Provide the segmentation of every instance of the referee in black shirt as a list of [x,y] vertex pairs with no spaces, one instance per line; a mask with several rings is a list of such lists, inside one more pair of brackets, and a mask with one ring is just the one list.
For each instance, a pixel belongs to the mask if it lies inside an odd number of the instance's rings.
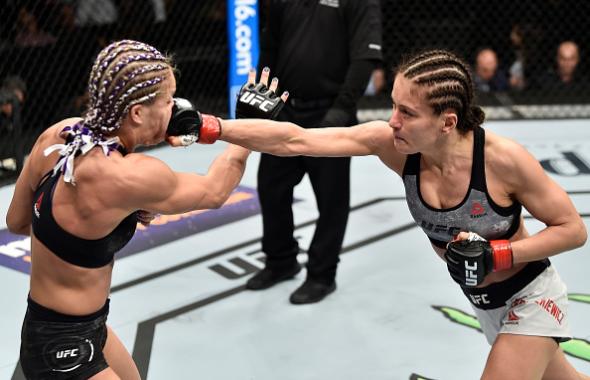
[[[379,0],[269,0],[268,4],[267,21],[262,32],[259,68],[269,67],[273,76],[279,77],[282,88],[289,91],[290,96],[279,117],[280,120],[293,122],[306,128],[318,128],[330,126],[348,126],[357,124],[356,103],[364,92],[373,70],[382,61],[381,44],[381,14]],[[294,187],[308,174],[316,199],[319,215],[314,235],[308,250],[307,279],[290,297],[291,304],[303,304],[319,301],[336,289],[335,277],[349,212],[350,193],[350,158],[278,157],[262,153],[258,173],[258,189],[263,219],[262,251],[266,254],[266,267],[247,281],[247,289],[265,289],[281,281],[294,277],[301,269],[296,257],[299,251],[298,241],[293,237],[294,225],[292,207]]]

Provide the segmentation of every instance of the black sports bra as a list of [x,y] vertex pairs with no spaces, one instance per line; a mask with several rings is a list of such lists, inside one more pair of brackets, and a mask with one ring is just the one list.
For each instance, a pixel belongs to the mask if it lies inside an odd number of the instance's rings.
[[115,253],[124,247],[134,235],[137,224],[137,220],[135,212],[126,217],[113,231],[103,238],[92,240],[82,239],[64,230],[55,220],[52,213],[52,200],[56,184],[61,176],[59,173],[53,175],[53,170],[44,176],[34,194],[32,229],[35,236],[58,257],[71,264],[87,268],[99,268],[112,262]]

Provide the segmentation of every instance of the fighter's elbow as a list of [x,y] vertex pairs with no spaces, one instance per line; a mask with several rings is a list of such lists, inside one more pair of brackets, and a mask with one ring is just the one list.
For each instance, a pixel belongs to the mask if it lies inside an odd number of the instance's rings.
[[277,154],[274,155],[292,157],[290,156],[310,155],[313,151],[312,145],[310,141],[305,134],[305,132],[292,136],[292,137],[277,147]]
[[20,223],[16,223],[12,221],[7,218],[6,222],[8,231],[14,234],[21,235],[29,235],[30,233],[30,224]]
[[306,155],[308,150],[308,136],[307,131],[303,128],[297,125],[292,123],[288,123],[287,127],[289,130],[288,138],[281,144],[277,147],[277,151],[275,155],[281,156],[285,156],[289,157],[291,156]]
[[584,245],[587,241],[588,235],[586,227],[583,221],[581,221],[578,225],[579,232],[577,233],[578,237],[577,242],[577,246],[580,247]]
[[573,248],[577,248],[582,246],[586,243],[588,235],[587,234],[587,230],[584,223],[581,219],[576,221],[574,225],[570,227],[571,234],[570,237],[570,243],[572,244]]
[[304,153],[304,151],[298,144],[294,143],[287,143],[280,147],[279,147],[273,155],[284,157],[291,157],[301,155],[305,154]]
[[218,209],[222,207],[228,200],[231,194],[231,190],[224,189],[220,189],[214,192],[210,192],[206,197],[201,204],[201,209]]
[[227,201],[227,197],[214,197],[216,198],[210,199],[210,202],[207,208],[210,209],[218,209],[222,207],[225,203]]

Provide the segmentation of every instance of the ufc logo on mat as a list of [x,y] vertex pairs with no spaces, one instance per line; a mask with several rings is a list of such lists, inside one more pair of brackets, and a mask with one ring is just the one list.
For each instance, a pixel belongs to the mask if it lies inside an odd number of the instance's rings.
[[258,105],[259,109],[265,112],[270,112],[274,102],[265,99],[264,97],[255,93],[256,92],[245,91],[240,98],[241,102],[254,106]]
[[477,284],[477,262],[474,262],[472,266],[468,264],[470,262],[466,260],[465,263],[465,284],[469,286],[476,286]]

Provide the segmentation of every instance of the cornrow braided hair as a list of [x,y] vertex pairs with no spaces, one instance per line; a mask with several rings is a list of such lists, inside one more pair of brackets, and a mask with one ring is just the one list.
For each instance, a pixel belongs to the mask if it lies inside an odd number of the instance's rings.
[[109,134],[120,128],[120,124],[132,105],[148,102],[154,100],[160,90],[160,86],[172,65],[170,59],[165,56],[152,46],[132,40],[124,40],[113,43],[102,50],[93,66],[89,81],[89,110],[83,124],[90,129],[105,134]]
[[458,120],[457,128],[462,134],[484,123],[485,115],[480,107],[473,105],[474,97],[473,79],[468,65],[460,58],[447,50],[431,50],[410,57],[398,67],[397,72],[421,87],[425,87],[429,104],[437,115],[450,108],[457,112]]
[[88,110],[83,120],[75,125],[64,128],[60,135],[66,139],[66,144],[56,144],[49,147],[44,152],[46,156],[58,149],[61,157],[54,169],[54,175],[60,171],[64,176],[64,181],[76,184],[73,173],[74,165],[74,158],[81,154],[85,154],[96,146],[101,146],[103,151],[107,156],[118,147],[118,137],[106,138],[120,128],[123,120],[133,105],[150,103],[155,100],[172,66],[171,58],[167,57],[151,46],[141,42],[130,40],[122,40],[113,43],[103,49],[98,55],[93,65],[88,83],[89,99]]

